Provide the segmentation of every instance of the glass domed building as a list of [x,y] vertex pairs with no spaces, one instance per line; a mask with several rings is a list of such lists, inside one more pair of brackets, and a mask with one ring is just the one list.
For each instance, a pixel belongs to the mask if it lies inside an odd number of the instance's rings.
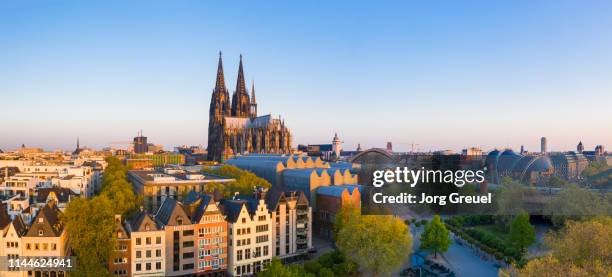
[[516,179],[528,184],[536,184],[542,179],[550,177],[554,171],[553,165],[549,157],[544,155],[523,155],[515,152],[511,149],[506,149],[502,151],[496,149],[496,150],[489,152],[486,159],[486,164],[488,172],[489,181],[493,183],[499,184],[501,179],[506,176]]

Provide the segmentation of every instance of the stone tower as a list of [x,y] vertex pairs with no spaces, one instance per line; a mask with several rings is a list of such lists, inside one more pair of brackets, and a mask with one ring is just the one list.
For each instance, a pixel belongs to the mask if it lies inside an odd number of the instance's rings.
[[232,117],[236,117],[243,118],[250,117],[250,112],[251,106],[249,96],[247,91],[246,86],[243,70],[242,55],[240,55],[240,59],[238,75],[236,87],[232,97],[231,114]]
[[215,87],[213,91],[210,105],[209,116],[208,143],[207,151],[208,151],[208,160],[221,160],[223,148],[224,148],[224,118],[231,115],[229,93],[225,85],[224,74],[223,69],[221,52],[219,52],[219,57],[217,74]]

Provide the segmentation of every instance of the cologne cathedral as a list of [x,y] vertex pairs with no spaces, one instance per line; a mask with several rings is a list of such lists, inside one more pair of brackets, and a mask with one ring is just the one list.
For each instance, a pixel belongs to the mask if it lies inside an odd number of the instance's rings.
[[213,91],[210,105],[208,137],[208,160],[215,161],[222,161],[237,155],[257,153],[274,154],[285,154],[291,152],[291,132],[280,118],[274,118],[270,115],[258,116],[254,85],[251,86],[250,96],[246,86],[243,70],[242,54],[240,58],[236,88],[230,101],[229,92],[225,84],[221,53],[219,53],[218,68],[215,87]]

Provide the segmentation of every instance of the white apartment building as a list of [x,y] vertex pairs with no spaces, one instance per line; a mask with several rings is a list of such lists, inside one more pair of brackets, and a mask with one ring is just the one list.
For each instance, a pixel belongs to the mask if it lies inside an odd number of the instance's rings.
[[126,224],[127,230],[130,234],[131,240],[131,270],[132,276],[166,276],[166,242],[165,231],[157,225],[153,218],[147,212],[141,211],[133,220]]
[[228,222],[229,234],[228,239],[229,255],[228,274],[231,276],[250,276],[262,270],[271,260],[273,256],[272,243],[272,221],[267,207],[263,199],[249,198],[244,198],[237,200],[222,200],[221,204]]
[[312,248],[312,209],[309,205],[308,199],[302,191],[292,191],[284,192],[277,189],[271,189],[265,196],[266,202],[270,210],[271,220],[273,225],[272,232],[272,246],[274,250],[273,254],[283,260],[291,260],[309,252],[307,251]]

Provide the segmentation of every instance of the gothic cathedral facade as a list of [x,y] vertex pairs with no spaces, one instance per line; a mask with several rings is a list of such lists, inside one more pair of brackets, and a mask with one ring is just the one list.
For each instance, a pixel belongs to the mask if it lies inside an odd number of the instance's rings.
[[254,85],[252,85],[250,97],[247,89],[243,71],[242,54],[240,60],[236,88],[230,101],[229,92],[225,84],[221,53],[220,52],[215,86],[210,103],[207,154],[208,160],[221,162],[236,155],[252,153],[279,154],[288,154],[291,150],[291,132],[280,118],[274,118],[270,115],[258,116]]

